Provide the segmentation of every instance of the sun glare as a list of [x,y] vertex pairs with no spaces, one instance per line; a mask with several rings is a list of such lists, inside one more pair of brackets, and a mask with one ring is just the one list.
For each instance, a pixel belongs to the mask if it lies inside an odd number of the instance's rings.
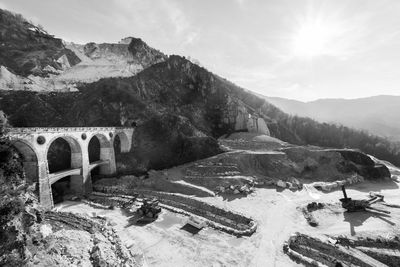
[[302,23],[297,31],[294,35],[293,42],[293,51],[295,56],[303,58],[311,58],[329,53],[332,46],[335,38],[338,32],[338,28],[333,24],[325,22],[319,21],[315,21],[309,20]]

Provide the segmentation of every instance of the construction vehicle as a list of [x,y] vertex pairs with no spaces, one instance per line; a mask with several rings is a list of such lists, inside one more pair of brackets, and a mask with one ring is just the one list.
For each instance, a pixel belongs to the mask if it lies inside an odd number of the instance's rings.
[[347,193],[346,192],[344,184],[342,187],[343,196],[345,196],[339,200],[342,202],[342,207],[346,209],[348,212],[365,211],[373,210],[389,214],[390,212],[384,210],[378,209],[371,207],[371,205],[377,202],[383,202],[383,195],[382,195],[375,193],[370,192],[370,198],[365,200],[354,200],[351,198],[347,197]]
[[140,208],[138,208],[137,212],[141,217],[145,217],[153,219],[157,219],[158,217],[158,215],[161,211],[161,207],[159,206],[159,202],[156,198],[150,199],[145,198],[144,197],[143,202]]

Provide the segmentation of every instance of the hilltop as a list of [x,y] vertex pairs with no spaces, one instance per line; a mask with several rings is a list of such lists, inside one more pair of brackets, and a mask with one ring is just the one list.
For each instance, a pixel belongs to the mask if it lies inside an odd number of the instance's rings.
[[44,92],[59,91],[65,92],[76,91],[78,84],[96,81],[106,77],[127,77],[132,76],[151,65],[166,60],[166,55],[150,47],[139,38],[129,37],[123,38],[119,43],[106,43],[98,44],[94,43],[80,44],[68,43],[51,35],[41,27],[25,20],[21,15],[0,9],[0,78],[0,89],[5,90],[23,90]]

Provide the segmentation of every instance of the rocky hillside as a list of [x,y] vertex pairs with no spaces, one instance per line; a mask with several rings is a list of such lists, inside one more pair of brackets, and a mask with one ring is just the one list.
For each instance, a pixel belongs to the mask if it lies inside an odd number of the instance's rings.
[[80,59],[81,63],[65,71],[56,77],[56,80],[69,84],[93,82],[102,78],[113,77],[129,77],[152,65],[166,60],[167,56],[160,52],[150,47],[139,38],[128,37],[123,39],[118,43],[101,43],[103,44],[90,43],[82,45],[71,43],[66,44],[66,47],[72,50]]
[[21,15],[0,9],[0,89],[5,90],[56,91],[76,91],[77,84],[96,81],[105,77],[127,77],[132,76],[151,65],[166,60],[166,55],[150,47],[140,39],[130,37],[122,39],[119,43],[105,43],[101,44],[91,43],[80,45],[71,43],[67,44],[61,39],[47,33],[43,28],[25,20]]
[[[26,77],[32,74],[38,76],[45,76],[58,70],[62,70],[64,66],[63,61],[68,61],[70,66],[75,65],[80,62],[79,58],[70,50],[65,47],[61,39],[55,38],[40,27],[34,25],[26,20],[20,15],[14,14],[5,10],[0,10],[0,40],[1,44],[0,51],[0,65],[4,66],[12,73]],[[5,72],[3,68],[2,74]]]
[[[44,94],[21,92],[3,92],[0,106],[9,117],[10,123],[15,126],[137,126],[134,145],[134,162],[143,162],[144,169],[165,167],[212,155],[221,151],[214,137],[236,130],[248,130],[263,131],[267,133],[268,129],[264,120],[257,117],[256,113],[246,107],[247,106],[235,97],[230,97],[226,82],[185,59],[177,56],[171,56],[167,61],[151,66],[132,78],[117,78],[103,79],[98,82],[81,86],[80,92],[72,93],[58,93]],[[141,166],[141,164],[134,164],[125,161],[127,166]]]
[[[133,151],[135,160],[133,164],[125,164],[139,166],[138,162],[143,163],[143,169],[165,167],[196,159],[202,156],[211,155],[219,150],[215,138],[237,131],[255,131],[268,134],[290,143],[302,145],[309,144],[327,147],[343,148],[347,147],[358,148],[368,153],[396,164],[400,163],[398,147],[386,140],[344,127],[318,123],[310,119],[290,116],[257,96],[217,76],[179,56],[170,56],[166,61],[150,66],[133,77],[103,79],[97,82],[81,85],[77,93],[58,93],[44,94],[20,92],[3,92],[0,105],[9,118],[11,124],[15,126],[137,126]],[[155,157],[146,162],[145,158],[150,155]]]
[[[322,124],[310,119],[290,116],[263,99],[250,92],[239,87],[180,56],[166,56],[145,44],[142,40],[130,37],[124,39],[118,44],[97,44],[91,43],[84,45],[69,44],[65,46],[60,41],[60,46],[74,54],[81,61],[77,64],[44,78],[55,85],[64,78],[62,84],[75,87],[76,92],[24,92],[16,90],[0,91],[0,109],[6,113],[11,124],[16,127],[33,126],[136,126],[132,154],[120,160],[120,171],[129,172],[133,166],[143,171],[152,168],[164,168],[221,152],[215,138],[238,131],[247,131],[270,135],[293,144],[340,148],[358,148],[379,158],[400,164],[400,146],[383,139],[344,127],[328,124]],[[4,12],[11,18],[24,20],[19,16]],[[54,91],[55,86],[49,86],[47,90]],[[8,63],[7,71],[13,70]],[[30,73],[16,72],[12,75]],[[17,86],[10,84],[15,89],[22,89]],[[1,62],[6,62],[7,57],[3,57]]]

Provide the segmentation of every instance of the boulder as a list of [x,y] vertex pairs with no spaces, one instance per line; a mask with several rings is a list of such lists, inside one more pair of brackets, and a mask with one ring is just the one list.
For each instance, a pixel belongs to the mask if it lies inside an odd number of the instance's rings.
[[43,238],[45,238],[53,233],[51,225],[47,224],[42,224],[40,227],[40,233],[41,233]]
[[283,180],[278,180],[276,183],[277,186],[282,188],[286,188],[286,182],[282,181]]

